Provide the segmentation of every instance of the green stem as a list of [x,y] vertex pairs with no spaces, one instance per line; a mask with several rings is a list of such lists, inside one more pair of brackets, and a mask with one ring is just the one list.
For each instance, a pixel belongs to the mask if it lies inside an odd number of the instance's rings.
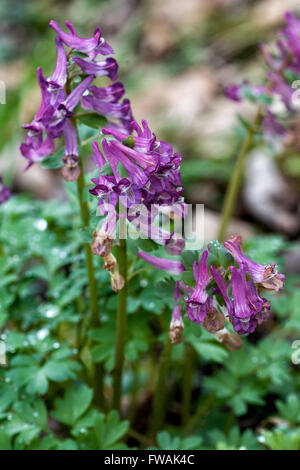
[[196,409],[196,410],[190,419],[187,425],[183,431],[183,435],[188,435],[193,432],[194,428],[200,424],[200,423],[203,419],[209,412],[209,411],[215,400],[216,393],[214,391],[208,395],[205,399],[201,401]]
[[166,404],[166,381],[170,360],[172,348],[172,344],[169,339],[169,337],[167,337],[160,359],[160,363],[159,363],[156,381],[154,393],[152,415],[152,436],[155,437],[156,433],[162,429],[164,425],[165,420]]
[[192,392],[192,384],[194,365],[194,350],[190,344],[186,344],[185,351],[185,356],[183,373],[182,386],[182,411],[181,409],[182,425],[184,426],[186,425],[190,417],[191,400]]
[[[90,245],[86,242],[84,245],[86,265],[88,280],[89,297],[90,319],[91,327],[95,328],[100,326],[100,317],[98,309],[97,289],[93,262],[93,258]],[[79,158],[79,163],[81,171],[78,180],[77,178],[78,197],[82,224],[84,228],[89,226],[89,215],[88,204],[83,198],[83,193],[85,186],[83,166],[82,160]],[[102,364],[96,364],[93,370],[93,378],[94,398],[95,404],[101,408],[104,406],[103,381],[103,368]]]
[[117,322],[116,327],[115,361],[114,376],[113,408],[120,412],[122,385],[122,379],[124,359],[127,325],[127,252],[126,239],[120,239],[120,243],[118,251],[118,266],[120,275],[124,278],[125,282],[123,289],[120,290],[118,294]]
[[229,184],[226,193],[222,213],[221,223],[218,236],[218,241],[224,241],[227,231],[228,224],[236,206],[236,202],[243,174],[246,158],[249,151],[252,146],[254,137],[255,131],[261,120],[262,114],[262,109],[263,108],[259,107],[256,114],[252,125],[249,129],[246,139],[245,139],[238,155],[235,167]]

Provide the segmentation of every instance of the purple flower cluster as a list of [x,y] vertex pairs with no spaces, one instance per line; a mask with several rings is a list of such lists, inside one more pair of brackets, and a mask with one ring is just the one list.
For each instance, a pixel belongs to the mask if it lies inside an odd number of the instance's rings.
[[275,53],[271,52],[263,43],[260,47],[264,58],[269,70],[267,77],[268,82],[266,86],[253,86],[245,82],[240,85],[235,84],[228,86],[225,92],[227,97],[235,101],[240,101],[245,98],[249,98],[265,104],[265,111],[263,119],[263,129],[266,140],[270,140],[275,136],[283,136],[286,132],[286,127],[282,125],[274,104],[280,99],[283,116],[292,116],[295,110],[295,102],[293,99],[295,90],[291,85],[291,75],[294,80],[299,79],[300,75],[300,21],[294,16],[288,12],[285,15],[286,24],[284,28],[279,31]]
[[[127,219],[147,237],[165,245],[168,253],[173,254],[180,254],[185,245],[182,238],[153,225],[153,221],[158,214],[161,207],[172,207],[176,205],[178,211],[184,212],[180,171],[181,155],[175,153],[170,145],[163,141],[157,140],[156,135],[151,132],[146,121],[142,121],[142,127],[132,120],[130,130],[126,132],[113,128],[103,128],[102,133],[110,138],[102,140],[103,154],[99,148],[97,142],[93,142],[94,154],[92,158],[99,168],[99,177],[92,180],[95,185],[89,192],[98,198],[100,213],[104,215],[109,212],[115,212],[116,204],[120,202],[125,206]],[[107,161],[112,169],[112,175],[102,175],[102,169]]]
[[2,183],[2,178],[0,175],[0,206],[6,202],[10,197],[10,192],[8,188]]
[[[177,281],[174,294],[175,302],[171,323],[171,333],[177,324],[180,308],[178,304],[180,298],[184,295],[184,301],[189,320],[202,325],[210,332],[215,334],[223,331],[226,318],[231,322],[234,330],[240,335],[253,332],[259,324],[269,319],[270,302],[261,296],[261,289],[278,291],[283,288],[285,281],[285,276],[277,271],[275,264],[265,266],[257,263],[246,257],[242,250],[240,237],[237,237],[224,243],[224,249],[233,256],[232,264],[229,268],[208,266],[208,258],[210,247],[202,253],[200,262],[195,261],[193,267],[193,274],[195,281],[195,287],[187,285],[182,281]],[[143,252],[139,252],[139,256],[156,268],[164,270],[171,274],[181,275],[185,268],[181,262],[167,259],[161,259]],[[178,296],[180,288],[184,294]]]
[[[67,169],[63,174],[68,180],[77,179],[80,171],[77,167],[78,163],[78,149],[77,134],[71,119],[78,104],[84,109],[117,120],[112,124],[126,130],[132,120],[132,114],[129,100],[120,101],[125,92],[123,85],[115,81],[118,73],[118,65],[116,59],[109,57],[98,61],[98,56],[105,56],[113,53],[112,48],[105,41],[101,34],[101,30],[97,28],[92,38],[82,38],[78,36],[74,27],[69,21],[64,22],[70,33],[61,30],[55,21],[50,21],[50,25],[58,34],[56,39],[57,55],[56,67],[51,77],[44,77],[41,67],[37,68],[37,77],[41,92],[41,104],[32,122],[23,126],[27,131],[26,142],[21,144],[20,150],[22,154],[28,161],[27,169],[35,162],[40,162],[54,151],[56,139],[60,138],[64,133],[65,141],[65,154],[63,161]],[[95,78],[101,76],[107,76],[113,83],[104,89],[91,84]],[[70,48],[67,55],[64,45]],[[80,52],[80,57],[75,55]]]

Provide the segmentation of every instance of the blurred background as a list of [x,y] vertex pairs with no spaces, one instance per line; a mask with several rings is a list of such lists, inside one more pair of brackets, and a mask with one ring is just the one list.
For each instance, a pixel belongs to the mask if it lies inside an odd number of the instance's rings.
[[[54,44],[55,33],[48,25],[50,19],[54,19],[62,26],[66,18],[73,22],[81,35],[90,36],[94,28],[100,26],[104,36],[114,47],[120,66],[120,79],[124,81],[137,120],[146,119],[159,138],[168,140],[184,158],[182,167],[186,201],[206,204],[205,236],[207,240],[215,238],[225,190],[243,134],[238,124],[237,115],[250,116],[256,106],[231,102],[224,95],[224,89],[228,84],[240,82],[245,79],[257,84],[264,83],[265,69],[258,46],[258,41],[274,41],[275,33],[282,24],[284,11],[300,12],[299,3],[295,0],[184,0],[84,0],[0,0],[0,78],[6,85],[6,105],[0,105],[0,173],[5,175],[5,182],[16,192],[29,192],[41,199],[47,199],[62,193],[59,171],[47,172],[37,165],[24,174],[25,162],[18,149],[22,135],[19,124],[31,121],[40,101],[40,92],[36,80],[36,66],[41,65],[45,75],[51,74],[55,61],[56,50]],[[269,158],[268,150],[256,149],[248,163],[243,191],[229,232],[238,231],[247,236],[257,232],[279,232],[292,239],[298,236],[299,219],[298,202],[300,178],[300,160],[294,154],[276,161]]]

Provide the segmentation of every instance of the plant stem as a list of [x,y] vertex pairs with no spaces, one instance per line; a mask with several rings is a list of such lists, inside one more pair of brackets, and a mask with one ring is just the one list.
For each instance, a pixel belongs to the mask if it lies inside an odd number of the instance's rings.
[[164,424],[165,419],[166,407],[166,379],[168,371],[170,360],[172,348],[172,344],[169,339],[169,337],[167,337],[160,359],[155,386],[153,402],[152,419],[152,436],[155,437],[156,433],[161,430]]
[[218,236],[218,241],[224,241],[226,235],[228,224],[235,208],[237,198],[243,174],[243,172],[247,155],[252,145],[255,132],[255,130],[259,124],[262,116],[262,109],[263,108],[259,107],[254,118],[253,123],[251,127],[248,132],[246,139],[245,139],[238,155],[235,167],[230,181],[226,193],[222,213],[221,223]]
[[120,239],[120,243],[118,251],[118,260],[119,272],[125,281],[124,287],[119,291],[118,296],[117,321],[116,326],[115,362],[114,375],[113,407],[120,412],[122,385],[122,375],[123,371],[127,324],[127,251],[126,239]]
[[[84,246],[88,281],[89,297],[90,321],[91,327],[95,328],[100,326],[100,317],[98,307],[97,291],[95,275],[92,252],[89,244],[85,242]],[[83,166],[82,160],[79,158],[79,163],[81,171],[78,179],[77,180],[78,198],[80,207],[80,211],[83,228],[88,227],[89,225],[89,215],[88,204],[83,198],[83,193],[85,186]],[[104,406],[103,381],[103,368],[102,364],[96,364],[93,370],[93,378],[94,398],[95,404],[101,408]]]
[[192,384],[194,365],[194,350],[190,344],[186,344],[185,351],[185,357],[183,373],[182,386],[182,411],[181,409],[182,425],[185,426],[190,418],[190,410],[192,391]]

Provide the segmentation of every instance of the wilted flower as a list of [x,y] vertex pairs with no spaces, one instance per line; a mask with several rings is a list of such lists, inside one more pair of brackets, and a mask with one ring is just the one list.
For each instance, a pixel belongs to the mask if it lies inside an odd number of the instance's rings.
[[180,289],[179,281],[175,282],[174,297],[174,307],[172,312],[170,325],[169,336],[170,340],[172,344],[178,344],[182,342],[182,332],[184,328],[184,324],[183,324],[181,307],[178,303],[182,296]]

